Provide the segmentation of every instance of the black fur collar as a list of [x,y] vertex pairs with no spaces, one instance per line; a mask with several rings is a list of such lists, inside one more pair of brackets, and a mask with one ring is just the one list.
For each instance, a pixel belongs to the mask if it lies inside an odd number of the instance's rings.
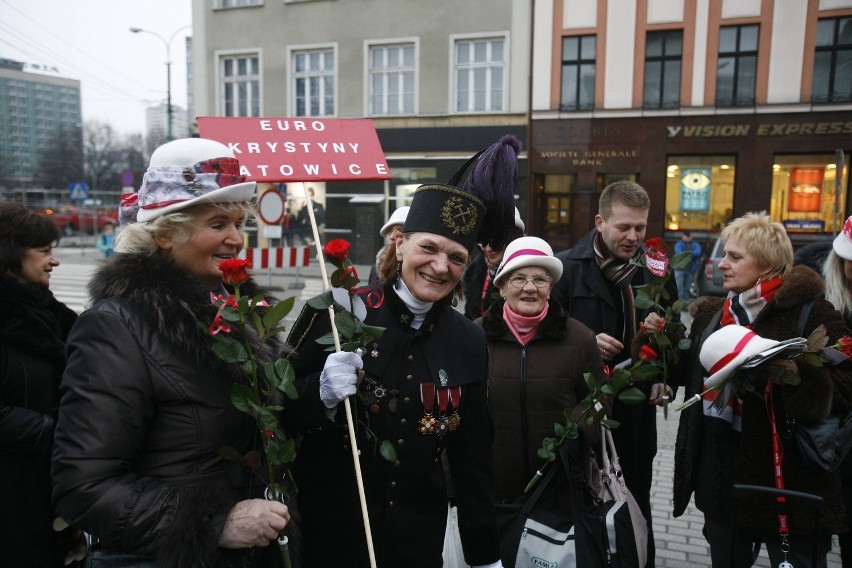
[[[210,292],[198,279],[177,267],[163,255],[146,256],[130,254],[121,254],[114,257],[99,269],[89,284],[89,293],[94,304],[105,298],[121,297],[140,308],[140,312],[168,342],[193,354],[197,361],[205,360],[215,365],[222,364],[211,348],[213,341],[208,332],[208,328],[216,313],[216,307],[211,303]],[[259,288],[252,279],[241,285],[241,294],[254,296],[262,293],[270,303],[276,299]],[[281,344],[273,340],[264,348],[264,352],[273,351],[280,354]]]
[[2,324],[0,328],[0,343],[11,346],[20,351],[37,357],[55,361],[64,361],[64,342],[77,316],[75,312],[56,299],[47,287],[31,284],[22,284],[9,275],[0,275],[0,287],[3,291],[4,302]]

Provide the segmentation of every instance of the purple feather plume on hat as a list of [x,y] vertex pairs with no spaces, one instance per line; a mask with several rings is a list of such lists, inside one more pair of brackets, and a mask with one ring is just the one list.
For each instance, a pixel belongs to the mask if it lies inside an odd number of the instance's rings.
[[493,250],[502,250],[507,243],[509,233],[514,226],[514,193],[518,171],[518,162],[517,157],[521,148],[521,142],[513,135],[503,135],[499,141],[483,150],[470,168],[463,189],[482,200],[486,206],[484,221],[477,237],[477,242],[490,245]]

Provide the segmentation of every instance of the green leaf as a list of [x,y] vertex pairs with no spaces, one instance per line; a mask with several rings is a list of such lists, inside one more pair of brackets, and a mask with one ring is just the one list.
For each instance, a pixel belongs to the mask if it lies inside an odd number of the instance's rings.
[[313,308],[321,310],[326,309],[334,304],[332,292],[328,291],[311,298],[306,303]]
[[222,318],[227,321],[231,323],[237,323],[241,321],[241,315],[238,311],[231,307],[227,307],[221,311]]
[[619,422],[615,420],[605,418],[601,420],[601,424],[605,427],[611,430],[618,428],[620,426],[620,422]]
[[252,414],[251,409],[252,403],[256,405],[259,404],[259,401],[250,387],[242,384],[233,384],[230,390],[230,394],[232,402],[236,408],[247,414]]
[[324,345],[331,345],[331,346],[335,345],[335,341],[334,337],[333,332],[329,332],[315,340],[317,344]]
[[670,267],[675,270],[681,270],[688,269],[692,261],[692,255],[691,251],[684,251],[673,256],[670,261]]
[[646,295],[642,293],[636,295],[634,300],[634,304],[637,309],[646,309],[654,307],[656,305],[654,301]]
[[263,325],[260,315],[256,311],[252,311],[251,314],[252,324],[260,337],[264,336],[265,328]]
[[380,455],[386,460],[393,463],[397,460],[397,454],[395,448],[389,440],[385,440],[380,443],[379,449]]
[[351,339],[354,335],[356,331],[356,324],[354,316],[350,313],[346,311],[340,311],[335,314],[334,321],[340,336],[347,339]]
[[563,437],[565,433],[565,427],[562,423],[556,422],[558,423],[554,423],[554,432],[557,437]]
[[220,341],[215,342],[212,347],[215,354],[225,362],[232,363],[244,362],[248,359],[248,355],[244,347],[240,342],[231,340],[226,342]]
[[385,331],[384,327],[362,324],[362,332],[366,335],[370,336],[373,339],[377,339],[381,337]]
[[622,403],[629,404],[638,404],[644,402],[646,399],[644,393],[635,387],[628,387],[620,392],[617,396]]
[[592,373],[586,372],[582,375],[587,386],[590,391],[594,391],[597,385],[595,376]]
[[609,384],[601,386],[600,390],[603,394],[608,395],[612,395],[616,393],[616,391],[611,384]]
[[273,328],[291,312],[295,302],[296,297],[292,296],[280,301],[266,310],[263,316],[263,323],[266,329]]
[[569,439],[576,439],[579,435],[579,429],[577,424],[572,421],[566,424],[565,433],[565,437]]
[[249,297],[245,296],[238,298],[237,303],[239,310],[240,314],[246,314],[250,311],[249,301]]

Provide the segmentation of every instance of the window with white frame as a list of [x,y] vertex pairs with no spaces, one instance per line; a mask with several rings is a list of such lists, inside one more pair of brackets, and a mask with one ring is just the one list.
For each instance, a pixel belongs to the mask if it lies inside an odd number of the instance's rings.
[[334,98],[335,84],[334,51],[330,48],[322,49],[295,51],[292,56],[294,116],[307,117],[332,117],[335,113],[335,102]]
[[227,116],[260,116],[260,84],[259,57],[256,53],[221,57],[220,61],[222,98],[222,115]]
[[413,43],[400,44],[376,45],[369,47],[369,114],[373,116],[414,114],[415,76],[415,48]]
[[505,38],[482,38],[484,39],[460,40],[455,43],[455,91],[456,99],[455,108],[456,112],[498,112],[504,110],[504,99],[506,75],[505,70]]

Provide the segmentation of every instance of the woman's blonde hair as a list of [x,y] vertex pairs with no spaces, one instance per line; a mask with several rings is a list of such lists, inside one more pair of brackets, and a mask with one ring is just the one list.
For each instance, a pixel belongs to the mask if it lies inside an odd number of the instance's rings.
[[743,246],[755,259],[760,268],[771,270],[765,276],[769,278],[779,275],[786,275],[792,267],[793,261],[793,247],[784,227],[781,223],[773,222],[765,211],[750,212],[730,222],[722,231],[720,237],[723,242],[733,239]]
[[852,296],[849,291],[849,283],[845,277],[844,266],[845,260],[841,257],[832,249],[826,258],[823,267],[823,274],[825,281],[825,299],[829,301],[841,314],[847,320],[852,314]]
[[146,256],[152,256],[160,250],[157,240],[157,236],[168,235],[177,243],[186,242],[190,237],[194,229],[198,227],[195,221],[197,212],[212,207],[228,212],[242,211],[245,219],[255,215],[255,209],[251,202],[226,202],[204,203],[192,206],[162,215],[146,222],[138,222],[120,227],[116,233],[114,248],[117,253],[139,254]]
[[[397,261],[396,254],[397,250],[396,239],[385,248],[384,254],[378,266],[380,279],[386,284],[395,282],[399,278],[401,269],[401,261]],[[461,277],[450,295],[459,300],[464,299],[463,290],[463,283]],[[403,239],[408,240],[412,233],[403,233]]]

